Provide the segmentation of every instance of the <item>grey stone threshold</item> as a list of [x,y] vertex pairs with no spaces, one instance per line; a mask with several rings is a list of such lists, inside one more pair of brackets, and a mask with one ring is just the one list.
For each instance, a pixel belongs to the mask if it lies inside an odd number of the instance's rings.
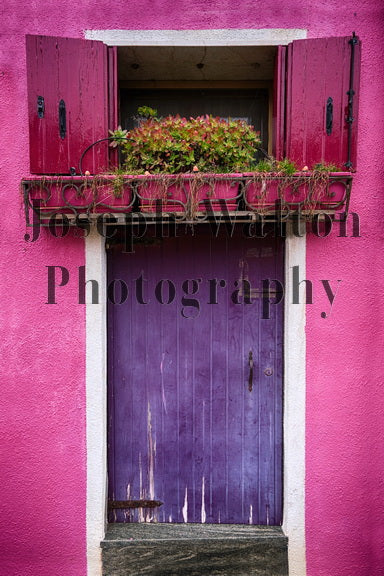
[[110,524],[102,544],[103,576],[121,576],[142,575],[165,576],[253,576],[288,576],[287,539],[280,527],[232,525],[192,524],[162,524]]

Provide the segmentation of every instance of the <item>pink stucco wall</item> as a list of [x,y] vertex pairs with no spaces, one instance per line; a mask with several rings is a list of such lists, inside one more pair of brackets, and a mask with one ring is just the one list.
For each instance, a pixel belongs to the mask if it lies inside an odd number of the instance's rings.
[[324,308],[320,295],[308,309],[307,328],[307,474],[306,487],[307,559],[309,576],[378,576],[384,573],[383,492],[384,462],[383,358],[382,351],[383,312],[380,300],[384,270],[381,197],[383,193],[384,119],[382,38],[384,15],[377,0],[353,1],[276,0],[268,5],[259,0],[243,0],[239,3],[214,0],[185,1],[157,0],[98,2],[53,1],[24,3],[8,0],[3,10],[0,61],[0,189],[2,256],[0,264],[1,290],[2,391],[0,400],[2,449],[0,510],[2,519],[0,576],[86,575],[85,538],[85,309],[77,304],[76,282],[70,282],[55,306],[46,306],[46,265],[65,265],[73,275],[84,260],[84,243],[77,239],[56,240],[43,236],[35,246],[24,242],[25,227],[19,194],[19,181],[28,171],[28,148],[24,35],[28,33],[81,37],[84,29],[106,29],[308,28],[308,36],[349,35],[355,29],[363,43],[358,171],[353,189],[352,208],[362,216],[362,238],[308,238],[307,275],[316,284],[319,279],[342,280],[330,319],[322,319],[319,314]]
[[19,576],[52,576],[56,574],[82,576],[86,573],[85,540],[85,471],[86,465],[85,442],[85,309],[76,304],[77,296],[76,282],[70,282],[55,306],[47,306],[47,265],[64,265],[74,274],[84,261],[84,242],[72,239],[55,239],[44,233],[36,245],[24,242],[25,225],[20,190],[20,180],[29,171],[28,136],[28,121],[26,105],[25,31],[59,31],[53,23],[60,20],[59,9],[49,11],[42,8],[40,16],[32,12],[30,6],[9,2],[2,20],[0,58],[0,172],[1,254],[0,265],[1,307],[0,335],[2,354],[1,362],[0,429],[1,442],[0,487],[1,547],[0,574]]
[[[381,94],[384,87],[384,70],[383,59],[377,46],[384,31],[384,10],[376,12],[365,3],[365,11],[360,11],[360,5],[345,11],[340,19],[344,24],[339,30],[356,29],[363,42],[362,57],[357,172],[353,188],[351,209],[359,214],[361,221],[361,238],[338,238],[336,232],[328,240],[311,237],[307,245],[307,278],[318,279],[341,280],[330,319],[324,320],[319,315],[326,304],[319,299],[318,305],[308,306],[307,325],[306,522],[308,574],[312,576],[379,576],[384,574],[384,493],[383,489],[384,467],[383,449],[384,441],[384,358],[382,353],[384,318],[382,304],[384,264],[383,251],[383,224],[384,208],[381,201],[384,190],[384,102]],[[326,35],[339,28],[332,23],[318,26],[318,33]]]

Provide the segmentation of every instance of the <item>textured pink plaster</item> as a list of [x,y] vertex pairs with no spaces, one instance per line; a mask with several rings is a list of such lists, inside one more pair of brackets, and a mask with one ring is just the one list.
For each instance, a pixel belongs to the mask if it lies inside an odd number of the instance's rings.
[[[310,237],[307,246],[307,278],[342,280],[330,319],[324,320],[319,315],[325,303],[307,307],[307,366],[306,491],[307,558],[309,576],[379,576],[384,574],[384,457],[384,402],[383,387],[384,375],[383,336],[384,316],[382,303],[384,268],[383,247],[384,135],[384,69],[382,51],[377,48],[384,31],[384,10],[375,13],[373,1],[370,10],[368,2],[347,8],[340,18],[344,28],[355,29],[363,41],[362,56],[358,155],[358,167],[353,188],[351,209],[360,215],[362,238],[338,238],[336,233],[326,240]],[[337,26],[331,21],[318,26],[318,35],[337,33]]]
[[[59,305],[46,305],[47,265],[65,265],[73,274],[84,261],[84,241],[77,239],[55,239],[44,233],[38,242],[30,245],[24,241],[25,226],[20,191],[20,180],[29,170],[24,35],[35,18],[23,10],[23,6],[14,4],[14,12],[2,21],[2,30],[7,32],[1,43],[0,86],[0,172],[1,254],[0,265],[1,307],[0,335],[2,354],[1,369],[0,420],[1,452],[0,477],[1,556],[0,576],[82,576],[86,575],[85,538],[85,469],[86,465],[85,442],[85,309],[76,304],[77,292],[76,281],[71,282],[58,298]],[[48,33],[51,20],[47,19],[45,25]]]
[[363,42],[359,151],[359,168],[353,190],[352,206],[361,216],[363,238],[340,239],[334,236],[326,240],[309,237],[307,256],[307,279],[343,279],[329,320],[320,317],[324,302],[316,297],[314,305],[308,307],[307,332],[307,460],[306,504],[308,576],[378,576],[384,573],[383,532],[384,422],[382,342],[383,338],[382,283],[384,263],[383,252],[383,80],[384,76],[382,52],[383,12],[378,0],[346,1],[276,0],[268,4],[261,0],[231,1],[150,0],[105,2],[40,0],[24,3],[8,0],[2,14],[0,65],[0,191],[2,254],[0,266],[1,286],[2,393],[0,398],[2,446],[1,481],[1,575],[30,576],[86,576],[85,543],[85,309],[76,304],[76,285],[74,281],[60,294],[58,306],[46,306],[46,265],[65,265],[73,274],[84,261],[84,243],[77,239],[56,240],[45,237],[32,247],[23,241],[24,223],[18,188],[21,177],[28,172],[28,151],[24,33],[81,37],[84,29],[106,29],[307,28],[309,36],[345,35],[356,29]]

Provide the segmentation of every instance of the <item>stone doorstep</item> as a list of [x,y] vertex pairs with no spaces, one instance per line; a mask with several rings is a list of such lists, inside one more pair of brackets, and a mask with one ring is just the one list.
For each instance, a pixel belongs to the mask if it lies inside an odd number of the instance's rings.
[[172,576],[288,576],[287,539],[280,527],[257,526],[190,524],[109,524],[105,540],[101,543],[103,564],[103,576],[129,576],[137,575]]

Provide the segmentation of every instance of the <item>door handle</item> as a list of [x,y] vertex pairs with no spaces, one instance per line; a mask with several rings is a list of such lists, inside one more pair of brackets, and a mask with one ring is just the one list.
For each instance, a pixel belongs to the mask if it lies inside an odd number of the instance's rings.
[[249,369],[248,388],[250,392],[251,392],[253,388],[253,354],[251,349],[249,352],[249,361],[248,359],[249,365]]

